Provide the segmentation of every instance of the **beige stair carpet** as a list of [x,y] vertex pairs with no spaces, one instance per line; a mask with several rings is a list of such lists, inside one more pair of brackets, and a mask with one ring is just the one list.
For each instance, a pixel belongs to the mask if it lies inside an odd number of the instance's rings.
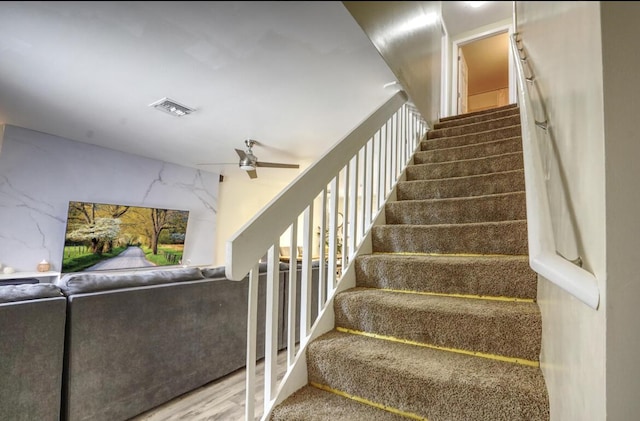
[[388,420],[411,419],[435,421],[549,421],[549,406],[546,385],[539,366],[541,323],[536,297],[537,276],[528,265],[527,230],[519,107],[509,106],[442,119],[427,135],[407,172],[407,180],[398,184],[396,201],[385,204],[385,224],[372,228],[373,253],[355,259],[356,287],[340,293],[334,299],[335,329],[311,342],[306,351],[309,383],[273,409],[271,420]]

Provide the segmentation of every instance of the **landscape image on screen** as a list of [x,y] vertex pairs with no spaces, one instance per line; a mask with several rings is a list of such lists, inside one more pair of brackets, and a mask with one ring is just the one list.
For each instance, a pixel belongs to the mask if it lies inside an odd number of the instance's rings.
[[180,265],[182,261],[189,211],[123,205],[82,202],[70,202],[68,210],[63,257],[61,268],[62,273],[89,271],[140,268],[146,267]]

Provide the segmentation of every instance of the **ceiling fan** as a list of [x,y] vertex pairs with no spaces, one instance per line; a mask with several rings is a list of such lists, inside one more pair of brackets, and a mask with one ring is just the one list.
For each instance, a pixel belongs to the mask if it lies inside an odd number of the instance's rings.
[[[257,178],[257,174],[256,167],[271,168],[287,168],[294,169],[299,168],[298,164],[275,163],[259,161],[257,156],[253,155],[252,147],[259,143],[255,140],[251,139],[245,139],[246,150],[236,149],[235,150],[240,159],[238,164],[240,169],[245,170],[251,179]],[[217,165],[214,163],[206,163],[198,165]],[[220,166],[225,164],[216,164]]]

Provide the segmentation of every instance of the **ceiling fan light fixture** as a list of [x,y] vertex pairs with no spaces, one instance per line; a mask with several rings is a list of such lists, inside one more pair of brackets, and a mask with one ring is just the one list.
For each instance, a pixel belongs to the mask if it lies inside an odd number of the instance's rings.
[[247,157],[240,159],[239,164],[240,169],[247,171],[255,170],[256,168],[255,164],[247,155]]

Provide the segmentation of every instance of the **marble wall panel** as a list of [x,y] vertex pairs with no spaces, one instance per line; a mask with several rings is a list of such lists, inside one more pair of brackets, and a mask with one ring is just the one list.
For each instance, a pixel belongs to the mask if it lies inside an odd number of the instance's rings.
[[35,271],[38,263],[44,259],[51,263],[51,270],[59,271],[61,266],[67,213],[69,201],[82,201],[185,210],[190,211],[183,262],[193,265],[211,265],[215,256],[216,221],[219,175],[75,141],[27,129],[6,125],[0,146],[0,262],[19,271]]

